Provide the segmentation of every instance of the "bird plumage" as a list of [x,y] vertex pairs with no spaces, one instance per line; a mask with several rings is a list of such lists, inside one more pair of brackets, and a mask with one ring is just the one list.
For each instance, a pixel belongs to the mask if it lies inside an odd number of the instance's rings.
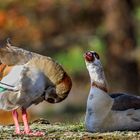
[[60,102],[66,98],[67,97],[72,86],[71,78],[70,78],[66,72],[59,63],[52,59],[52,58],[38,54],[31,52],[25,50],[11,45],[9,44],[7,44],[7,45],[1,48],[0,49],[0,58],[1,62],[10,66],[17,65],[24,65],[28,71],[28,72],[33,69],[40,72],[41,73],[43,73],[46,85],[45,88],[46,95],[44,99],[51,103],[55,103]]
[[112,94],[108,94],[113,98],[114,98],[114,103],[112,107],[112,110],[121,110],[119,111],[129,109],[131,108],[136,109],[140,109],[140,96],[132,95],[124,93],[110,93]]
[[[45,100],[51,103],[57,103],[63,101],[68,95],[70,91],[72,86],[72,82],[71,79],[61,65],[50,57],[44,56],[18,48],[13,46],[8,42],[6,46],[0,48],[0,61],[2,62],[1,69],[1,78],[0,85],[3,89],[1,90],[0,97],[0,109],[6,110],[10,111],[11,109],[16,128],[16,132],[17,134],[21,134],[21,132],[19,128],[18,119],[18,114],[16,110],[17,108],[21,108],[22,113],[22,117],[24,125],[24,133],[34,135],[31,131],[28,124],[27,115],[26,109],[33,104],[37,104]],[[35,135],[42,135],[42,132],[38,132],[40,133],[35,133]],[[2,66],[3,64],[7,66]]]
[[85,121],[87,130],[91,132],[98,132],[98,131],[102,132],[106,131],[125,130],[135,130],[140,129],[140,97],[138,96],[134,96],[122,93],[110,94],[107,91],[107,84],[104,73],[103,68],[98,55],[96,52],[91,51],[86,53],[85,52],[84,58],[85,56],[85,61],[87,68],[89,72],[91,83],[91,87],[87,102],[87,106],[86,113]]

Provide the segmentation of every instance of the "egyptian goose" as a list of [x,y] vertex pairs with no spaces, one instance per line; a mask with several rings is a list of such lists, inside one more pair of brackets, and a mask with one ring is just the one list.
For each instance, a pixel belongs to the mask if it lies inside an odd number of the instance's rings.
[[[2,63],[0,66],[0,92],[1,90],[0,97],[0,109],[2,109],[8,111],[12,111],[12,113],[15,125],[15,130],[17,134],[21,134],[24,133],[30,135],[42,135],[45,133],[41,132],[31,132],[31,131],[28,124],[27,115],[26,109],[33,104],[37,104],[45,100],[51,103],[56,103],[60,102],[65,99],[68,95],[72,86],[72,83],[70,78],[61,65],[52,59],[52,58],[44,56],[34,53],[15,47],[14,47],[9,44],[9,45],[0,48],[0,59]],[[20,131],[18,120],[18,116],[17,109],[20,108],[22,113],[22,117],[24,125],[24,132]]]
[[115,130],[136,130],[140,129],[140,96],[135,96],[122,93],[110,94],[108,93],[107,84],[104,72],[99,56],[96,52],[92,51],[90,51],[86,53],[85,52],[84,56],[87,69],[88,70],[91,82],[91,86],[87,102],[86,114],[85,118],[85,122],[87,130],[87,131],[92,132],[117,131]]

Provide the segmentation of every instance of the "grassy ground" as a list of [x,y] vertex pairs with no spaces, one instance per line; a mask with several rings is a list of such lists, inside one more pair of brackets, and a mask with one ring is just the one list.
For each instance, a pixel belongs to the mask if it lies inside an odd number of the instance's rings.
[[[31,123],[30,125],[33,131],[35,131],[39,130],[45,132],[45,136],[41,137],[33,137],[25,135],[21,135],[19,136],[15,134],[14,135],[14,130],[13,125],[5,126],[0,126],[0,139],[9,140],[14,139],[19,140],[17,139],[31,140],[29,139],[36,140],[60,140],[89,140],[93,139],[108,140],[122,140],[120,139],[127,140],[140,140],[140,132],[133,132],[129,131],[121,132],[117,131],[113,132],[101,133],[87,133],[85,129],[83,123],[69,124],[55,123],[57,124],[49,124],[47,120],[41,119],[39,120],[37,120]],[[23,125],[21,128],[23,129]]]

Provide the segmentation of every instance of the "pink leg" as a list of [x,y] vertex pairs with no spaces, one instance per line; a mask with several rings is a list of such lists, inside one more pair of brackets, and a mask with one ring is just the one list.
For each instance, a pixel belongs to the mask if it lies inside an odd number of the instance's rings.
[[28,122],[26,109],[23,109],[22,107],[22,117],[24,125],[24,130],[25,134],[31,135],[34,136],[41,136],[45,134],[42,132],[33,132],[30,130]]
[[16,134],[20,134],[20,130],[18,120],[18,114],[17,110],[13,110],[12,113],[13,118],[15,126],[15,130]]
[[22,117],[24,125],[24,130],[27,135],[30,131],[30,129],[28,123],[27,114],[26,109],[22,109]]

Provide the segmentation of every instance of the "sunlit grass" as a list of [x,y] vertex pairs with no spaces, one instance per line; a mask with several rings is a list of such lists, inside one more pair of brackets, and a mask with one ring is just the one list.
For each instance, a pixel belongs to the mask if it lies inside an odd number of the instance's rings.
[[[11,124],[11,126],[1,126],[0,133],[1,140],[2,139],[22,139],[26,140],[30,139],[37,140],[47,139],[70,140],[80,140],[84,139],[88,140],[95,139],[100,139],[109,140],[107,139],[116,140],[131,140],[136,139],[136,140],[140,139],[140,133],[139,131],[135,132],[129,131],[121,131],[123,132],[118,131],[101,133],[100,132],[96,133],[88,133],[85,128],[83,120],[75,122],[76,123],[60,123],[48,124],[48,121],[43,119],[42,119],[34,121],[30,125],[32,130],[35,131],[41,131],[45,132],[45,135],[40,137],[33,137],[25,135],[15,135],[14,132],[14,128]],[[20,128],[23,129],[23,126]]]

